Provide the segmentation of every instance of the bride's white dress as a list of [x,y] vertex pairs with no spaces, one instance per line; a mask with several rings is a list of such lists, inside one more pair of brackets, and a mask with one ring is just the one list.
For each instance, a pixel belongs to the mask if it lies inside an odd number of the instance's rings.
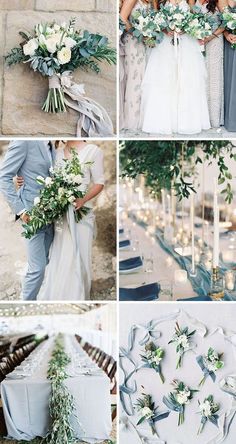
[[[158,134],[169,135],[173,133],[184,134],[196,134],[202,131],[210,128],[210,124],[207,97],[206,68],[204,58],[201,52],[200,46],[197,40],[188,35],[184,34],[179,36],[179,44],[174,46],[172,43],[172,37],[165,35],[163,41],[154,48],[151,49],[142,85],[141,122],[143,132]],[[184,0],[178,4],[183,9],[188,9],[190,5]]]
[[[95,217],[92,208],[91,200],[85,204],[91,208],[89,213],[78,223],[75,222],[73,206],[71,204],[59,227],[55,223],[55,232],[50,254],[49,264],[46,271],[46,276],[38,297],[39,300],[65,300],[69,301],[74,300],[84,300],[90,298],[91,281],[92,243],[94,237],[95,225]],[[81,191],[86,192],[91,182],[95,184],[104,184],[103,159],[103,154],[100,148],[92,144],[88,144],[78,154],[83,169],[84,175],[82,179]],[[64,163],[64,150],[60,149],[57,153],[56,163]],[[84,165],[86,162],[94,162],[89,166]]]

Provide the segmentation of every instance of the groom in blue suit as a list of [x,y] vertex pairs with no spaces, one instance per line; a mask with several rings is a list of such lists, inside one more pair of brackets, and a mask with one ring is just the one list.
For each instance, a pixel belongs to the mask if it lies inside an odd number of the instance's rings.
[[[26,212],[34,206],[34,200],[39,194],[41,187],[36,181],[38,176],[47,177],[50,175],[50,167],[54,164],[55,156],[55,150],[49,141],[44,141],[16,140],[10,143],[0,173],[0,190],[5,197],[16,217],[21,219],[23,223],[29,222],[29,216]],[[22,292],[22,296],[24,300],[36,300],[44,278],[45,269],[48,262],[49,250],[54,236],[53,225],[49,225],[38,231],[31,239],[26,239],[28,263],[28,269],[23,283]],[[24,183],[17,192],[13,180],[16,175],[24,177]]]

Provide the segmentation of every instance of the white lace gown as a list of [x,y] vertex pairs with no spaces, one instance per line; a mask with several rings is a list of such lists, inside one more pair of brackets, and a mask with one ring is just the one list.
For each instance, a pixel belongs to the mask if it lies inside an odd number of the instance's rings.
[[[50,254],[49,264],[46,271],[46,276],[38,297],[39,300],[63,301],[82,300],[90,299],[90,294],[92,274],[92,242],[94,237],[95,227],[95,219],[91,201],[86,203],[86,206],[91,208],[89,213],[78,223],[75,222],[73,205],[71,205],[63,219],[59,230],[55,224],[55,232]],[[100,148],[92,144],[87,144],[79,153],[79,158],[83,168],[84,176],[82,179],[81,191],[86,192],[91,182],[95,184],[104,184],[103,159],[103,154]],[[64,150],[58,150],[56,162],[63,163],[64,154]],[[94,162],[89,166],[83,165],[87,162]]]
[[[142,85],[141,122],[141,127],[144,132],[155,134],[170,135],[174,133],[190,135],[199,133],[210,128],[210,123],[207,96],[207,78],[205,62],[198,41],[188,35],[184,34],[179,36],[179,45],[172,45],[172,37],[165,35],[163,41],[151,50]],[[179,4],[182,9],[188,9],[190,5],[184,0],[182,0]]]

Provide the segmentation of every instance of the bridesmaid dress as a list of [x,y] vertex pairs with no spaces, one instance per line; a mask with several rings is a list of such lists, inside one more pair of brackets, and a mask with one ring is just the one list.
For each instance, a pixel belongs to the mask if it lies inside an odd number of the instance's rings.
[[[212,127],[217,128],[224,124],[224,103],[223,80],[223,52],[224,47],[223,38],[223,33],[207,43],[205,48],[206,54],[205,61],[206,59],[207,75],[207,88],[208,102],[210,118],[210,122]],[[208,14],[212,14],[218,24],[217,29],[220,25],[220,13],[217,8],[214,13],[208,12],[206,3],[201,4],[199,0],[197,0],[196,5],[201,8],[202,12]]]
[[[224,49],[224,96],[225,104],[224,108],[225,112],[225,123],[224,125],[226,129],[231,132],[236,132],[236,49],[232,49],[230,44],[225,38]],[[236,1],[234,1],[234,6],[229,5],[230,10],[236,13]]]
[[[134,37],[127,33],[124,39],[124,71],[123,75],[125,79],[123,117],[121,120],[121,128],[126,129],[135,130],[139,129],[141,96],[141,84],[144,76],[146,61],[146,49],[143,43],[138,42],[137,38]],[[140,0],[138,0],[133,10],[134,11],[141,8],[148,8],[149,6],[145,4]]]

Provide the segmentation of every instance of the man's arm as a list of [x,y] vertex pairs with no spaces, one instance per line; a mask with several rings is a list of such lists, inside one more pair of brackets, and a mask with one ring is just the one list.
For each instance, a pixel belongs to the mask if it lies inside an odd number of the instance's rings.
[[24,210],[24,206],[21,200],[18,196],[13,181],[13,179],[17,174],[25,160],[26,159],[28,146],[27,141],[16,140],[10,143],[2,166],[0,170],[0,190],[3,194],[10,206],[12,210],[15,214],[20,214]]

